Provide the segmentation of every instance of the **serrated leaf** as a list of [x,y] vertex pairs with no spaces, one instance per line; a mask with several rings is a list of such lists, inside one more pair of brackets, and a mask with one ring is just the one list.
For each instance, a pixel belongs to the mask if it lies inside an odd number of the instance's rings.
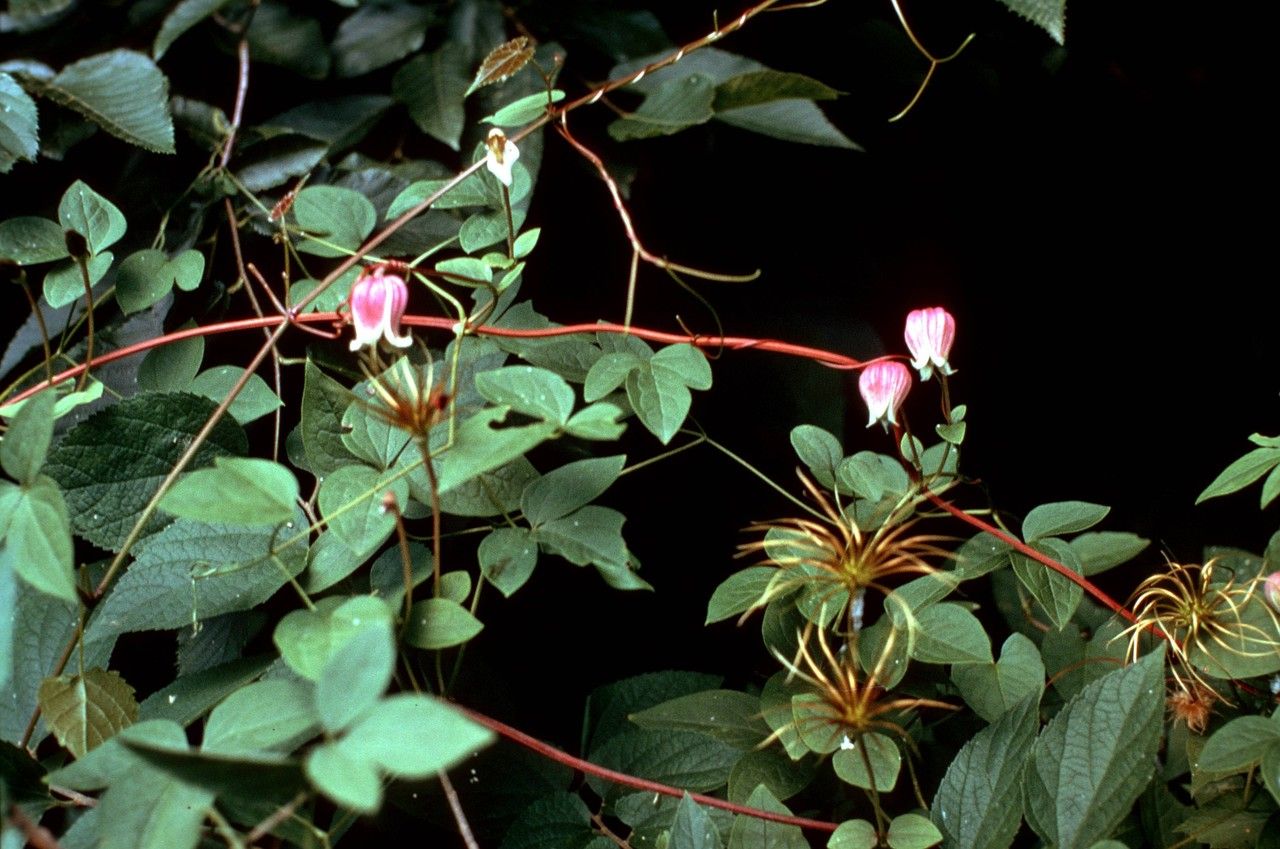
[[212,710],[205,724],[201,747],[204,753],[233,754],[279,751],[288,751],[318,730],[315,713],[312,705],[313,691],[305,682],[283,679],[272,679],[253,683],[238,689]]
[[305,368],[301,412],[301,431],[303,443],[311,470],[320,478],[349,463],[355,458],[342,442],[343,426],[341,417],[353,398],[350,390],[327,375],[308,358]]
[[0,257],[8,258],[22,265],[32,265],[61,259],[67,256],[64,233],[55,221],[39,217],[25,216],[8,219],[0,223]]
[[782,72],[766,69],[741,74],[717,85],[713,105],[714,111],[718,112],[786,99],[819,100],[833,99],[839,96],[839,92],[812,78],[802,74]]
[[1028,543],[1047,537],[1054,537],[1085,530],[1101,521],[1110,511],[1110,507],[1078,501],[1068,501],[1042,505],[1032,509],[1024,520],[1022,528],[1024,538]]
[[574,405],[574,392],[568,383],[559,375],[547,370],[530,366],[510,366],[498,370],[481,373],[475,377],[476,388],[484,398],[495,404],[506,405],[519,412],[559,425],[566,423]]
[[40,476],[28,486],[8,488],[0,499],[0,506],[9,511],[3,522],[7,527],[0,559],[29,585],[40,591],[78,605],[76,573],[69,515],[62,493],[48,478]]
[[654,90],[636,110],[609,125],[608,132],[616,141],[624,141],[670,135],[692,126],[708,122],[715,114],[712,107],[716,94],[716,85],[713,79],[705,75],[693,73],[686,76],[667,80]]
[[963,746],[945,773],[933,801],[932,820],[943,832],[946,847],[963,847],[967,849],[1008,849],[1021,822],[1021,797],[1024,766],[1039,726],[1038,714],[1039,698],[1032,696],[1005,712],[995,723],[979,732]]
[[299,227],[316,238],[303,238],[297,247],[301,251],[323,257],[339,257],[357,249],[372,231],[377,222],[377,213],[372,203],[363,195],[351,189],[335,186],[307,186],[297,193],[292,210]]
[[494,48],[485,58],[478,69],[474,78],[464,95],[468,97],[479,88],[505,81],[520,70],[534,57],[535,49],[526,36],[519,36]]
[[[621,732],[591,754],[593,763],[636,776],[683,788],[692,792],[708,792],[726,784],[730,770],[742,753],[737,747],[695,733],[679,731],[634,731]],[[625,789],[591,776],[587,778],[588,785],[607,800],[615,800]]]
[[596,843],[598,836],[591,824],[591,813],[577,794],[558,790],[554,794],[548,795],[535,801],[522,811],[508,830],[499,849],[598,849]]
[[78,179],[64,192],[59,204],[59,221],[64,229],[75,231],[87,240],[91,252],[97,254],[118,241],[126,233],[127,223],[123,213],[112,203]]
[[538,547],[526,528],[495,528],[480,542],[477,552],[481,572],[487,580],[501,591],[508,598],[528,581],[537,565]]
[[[49,455],[44,471],[63,488],[74,531],[100,547],[115,551],[165,477],[213,411],[215,405],[207,399],[184,393],[143,395],[119,403],[93,415],[69,431]],[[244,433],[234,421],[224,419],[216,425],[187,468],[194,470],[210,464],[217,455],[245,453],[249,448]],[[165,523],[158,515],[147,524],[145,533],[154,533]]]
[[385,601],[369,596],[358,596],[350,598],[329,597],[317,602],[314,610],[295,610],[285,616],[276,626],[273,637],[283,659],[294,672],[310,680],[318,680],[332,657],[361,631],[371,629],[381,633],[391,625],[393,616]]
[[1068,544],[1076,555],[1081,565],[1083,574],[1088,576],[1100,573],[1130,560],[1146,549],[1150,541],[1131,533],[1123,532],[1103,531],[1083,533],[1070,540]]
[[988,664],[993,662],[990,640],[978,619],[966,609],[957,604],[943,603],[926,608],[917,615],[913,624],[913,637],[910,653],[913,658],[927,663],[944,664]]
[[78,759],[137,720],[138,707],[133,690],[117,672],[100,669],[89,669],[82,675],[47,678],[40,686],[38,700],[43,716],[60,743]]
[[1059,44],[1064,44],[1065,30],[1065,0],[1000,0],[1004,5],[1017,14],[1040,27],[1046,32]]
[[558,468],[530,482],[523,492],[521,500],[522,511],[531,525],[535,527],[563,517],[594,500],[616,481],[626,461],[625,454],[577,461]]
[[628,718],[638,727],[649,730],[690,731],[714,738],[747,751],[753,749],[770,734],[769,727],[761,720],[760,697],[732,690],[710,690],[681,696],[633,714]]
[[297,527],[303,527],[301,512],[295,518],[292,536],[287,522],[278,535],[272,527],[243,527],[181,519],[138,545],[135,560],[96,611],[88,629],[91,636],[191,626],[201,619],[251,608],[263,602],[305,566],[306,543],[296,539]]
[[423,695],[397,694],[380,701],[349,731],[342,744],[349,751],[359,752],[361,756],[392,775],[405,778],[425,778],[454,765],[494,740],[495,734],[439,700]]
[[[8,475],[20,484],[30,484],[35,482],[46,459],[53,432],[55,393],[45,391],[33,397],[16,413],[0,443],[0,465]],[[5,526],[0,520],[0,529]]]
[[987,722],[994,722],[1005,712],[1031,695],[1042,693],[1045,683],[1045,668],[1038,649],[1030,639],[1020,633],[1013,633],[1003,644],[999,661],[994,664],[957,665],[952,669],[951,677],[966,702]]
[[335,73],[340,77],[358,76],[392,63],[418,50],[424,42],[426,28],[433,14],[431,8],[409,4],[390,5],[366,5],[359,8],[339,25],[331,47]]
[[411,117],[420,130],[457,151],[460,147],[461,136],[465,125],[464,101],[468,82],[466,63],[466,52],[457,42],[449,41],[436,51],[415,57],[398,70],[393,80],[392,89],[394,97],[407,107]]
[[634,728],[628,717],[632,714],[681,696],[715,688],[722,684],[722,679],[716,676],[699,673],[679,671],[664,671],[638,675],[596,688],[588,698],[583,737],[583,749],[594,759],[595,749],[615,735]]
[[471,640],[484,628],[483,623],[456,601],[444,598],[431,598],[415,603],[411,612],[406,640],[412,645],[422,649],[435,650],[461,645]]
[[1260,478],[1274,468],[1280,465],[1280,448],[1265,447],[1254,449],[1232,463],[1197,496],[1195,503],[1199,504],[1207,499],[1233,493],[1242,489]]
[[162,23],[153,45],[152,55],[158,61],[179,37],[227,4],[230,0],[182,0],[170,12]]
[[34,161],[39,151],[38,117],[35,102],[8,73],[0,73],[0,173],[8,173],[17,160]]
[[694,802],[690,795],[686,792],[680,800],[671,828],[668,849],[720,849],[723,845],[717,830],[707,811]]
[[772,746],[766,749],[748,751],[734,766],[730,774],[728,795],[731,801],[743,803],[756,787],[763,784],[779,799],[784,800],[795,795],[810,785],[817,772],[817,761],[811,757],[794,762],[784,748]]
[[1126,668],[1116,670],[1084,687],[1048,724],[1034,745],[1026,769],[1026,814],[1029,824],[1045,841],[1063,849],[1085,849],[1109,834],[1125,815],[1150,780],[1160,739],[1164,707],[1163,701],[1164,645]]
[[[842,744],[832,757],[832,765],[837,775],[844,781],[854,786],[869,789],[873,787],[880,792],[891,792],[896,784],[901,767],[902,755],[894,741],[887,736],[876,732],[869,732],[861,735],[846,746]],[[869,760],[871,768],[869,773],[867,766]]]
[[[810,845],[805,839],[800,827],[759,820],[748,816],[735,816],[727,849],[809,849]],[[760,786],[755,789],[746,801],[747,806],[768,812],[791,815],[791,811],[774,797],[766,787]]]
[[187,475],[170,489],[161,500],[160,507],[171,514],[192,519],[243,525],[276,525],[294,518],[299,496],[298,482],[291,471],[280,464],[259,458],[217,457],[212,468],[198,470]]
[[[1068,623],[1083,599],[1083,589],[1076,583],[1039,562],[1015,552],[1011,554],[1013,570],[1018,579],[1050,616],[1055,628],[1061,629]],[[1062,540],[1051,538],[1037,541],[1030,546],[1077,573],[1081,572],[1081,567],[1073,550]]]
[[149,57],[134,51],[119,49],[80,60],[66,67],[50,80],[41,82],[41,93],[63,106],[73,109],[115,136],[152,152],[174,153],[173,123],[168,104],[168,80]]

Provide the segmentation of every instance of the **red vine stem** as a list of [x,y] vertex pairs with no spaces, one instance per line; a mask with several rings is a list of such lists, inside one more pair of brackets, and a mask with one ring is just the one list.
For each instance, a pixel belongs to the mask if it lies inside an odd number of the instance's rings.
[[[490,336],[518,338],[537,338],[601,332],[633,335],[651,341],[668,344],[687,343],[701,348],[766,351],[804,358],[835,369],[854,370],[884,359],[896,359],[900,357],[884,357],[863,361],[832,351],[770,339],[730,336],[707,336],[666,332],[612,323],[598,323],[527,329],[480,326],[470,328],[470,332]],[[126,346],[94,358],[87,365],[94,368],[148,350],[194,337],[277,326],[287,320],[284,316],[274,315],[243,319],[184,329]],[[81,364],[54,375],[51,379],[17,394],[8,403],[17,403],[50,386],[78,376],[87,368]],[[402,324],[451,331],[457,326],[454,319],[435,316],[405,315]],[[298,315],[291,320],[312,325],[339,322],[339,314],[327,312]]]
[[[1010,535],[959,508],[926,489],[925,495],[933,503],[957,518],[990,535],[1022,554],[1044,565],[1075,583],[1096,599],[1131,623],[1137,624],[1138,620],[1134,614],[1083,576]],[[1169,638],[1157,629],[1151,628],[1152,631],[1167,639]]]
[[[661,783],[640,778],[606,768],[568,754],[528,734],[485,715],[455,703],[450,704],[471,719],[504,737],[545,757],[587,774],[621,785],[680,799],[688,791]],[[692,799],[701,804],[760,819],[817,831],[833,832],[838,828],[835,823],[760,810],[702,794],[688,793]]]

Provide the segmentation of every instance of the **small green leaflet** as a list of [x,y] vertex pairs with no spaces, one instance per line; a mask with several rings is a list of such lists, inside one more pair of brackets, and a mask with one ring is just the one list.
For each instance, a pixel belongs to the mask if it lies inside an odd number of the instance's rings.
[[280,464],[258,458],[217,457],[212,468],[198,470],[187,475],[170,489],[160,501],[161,508],[175,515],[195,519],[245,525],[273,525],[288,521],[294,517],[299,495],[299,485],[292,472]]
[[[1250,439],[1259,446],[1232,463],[1198,495],[1195,503],[1199,504],[1208,499],[1237,492],[1270,472],[1275,477],[1273,470],[1280,467],[1280,445],[1272,444],[1273,439],[1254,434]],[[1280,492],[1269,478],[1264,488],[1261,507],[1266,507]]]

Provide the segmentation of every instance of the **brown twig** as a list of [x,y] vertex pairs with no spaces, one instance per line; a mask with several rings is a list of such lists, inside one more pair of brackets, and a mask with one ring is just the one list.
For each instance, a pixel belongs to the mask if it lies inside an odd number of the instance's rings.
[[467,849],[479,849],[478,844],[470,827],[455,789],[444,770],[440,770],[437,774],[452,813],[460,835]]

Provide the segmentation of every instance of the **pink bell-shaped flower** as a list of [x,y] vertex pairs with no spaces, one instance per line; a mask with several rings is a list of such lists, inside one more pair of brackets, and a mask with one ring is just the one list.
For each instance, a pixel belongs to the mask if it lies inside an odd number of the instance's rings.
[[361,275],[352,286],[349,303],[356,338],[350,342],[350,350],[355,351],[366,345],[376,346],[380,337],[395,347],[407,347],[413,342],[410,336],[400,334],[400,322],[407,305],[408,291],[404,279],[397,275],[385,273],[381,266]]
[[879,421],[887,429],[889,424],[897,425],[896,414],[911,389],[912,381],[909,369],[899,361],[882,361],[870,364],[862,370],[859,380],[859,391],[869,410],[868,427]]
[[1271,605],[1273,609],[1280,610],[1280,571],[1269,574],[1264,581],[1264,594],[1266,599]]
[[947,360],[955,337],[955,319],[945,308],[935,307],[911,311],[907,316],[904,334],[905,341],[912,356],[912,366],[920,372],[922,380],[928,380],[936,367],[944,376],[954,373]]

